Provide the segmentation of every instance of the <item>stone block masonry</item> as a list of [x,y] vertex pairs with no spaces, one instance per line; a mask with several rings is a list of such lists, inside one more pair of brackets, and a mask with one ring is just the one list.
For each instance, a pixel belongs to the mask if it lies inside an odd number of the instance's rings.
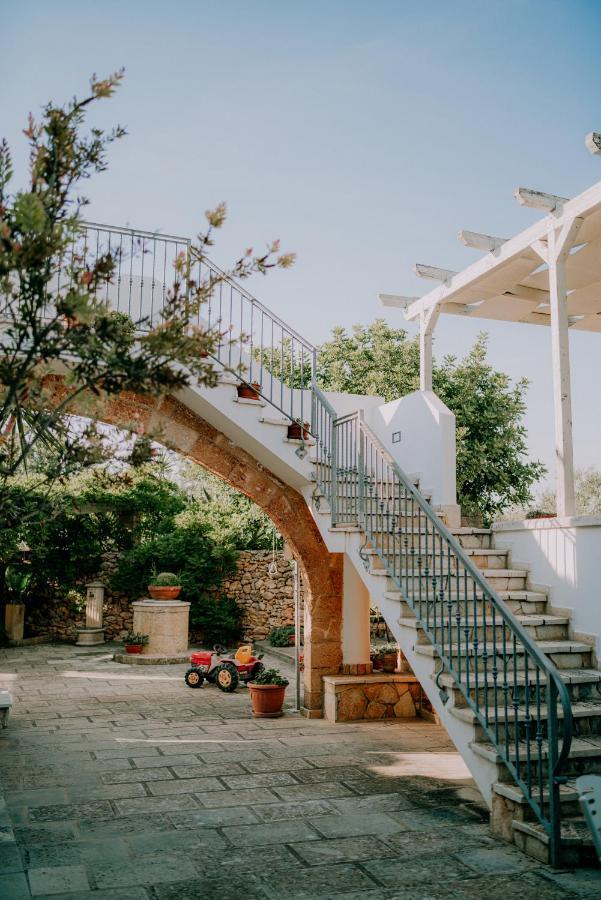
[[222,592],[236,601],[243,610],[243,634],[245,640],[265,640],[273,628],[294,625],[293,581],[292,568],[281,552],[276,554],[277,574],[271,575],[267,572],[272,559],[271,551],[242,551],[239,555],[237,572],[224,581]]
[[[276,553],[277,573],[270,577],[268,567],[272,559],[271,551],[240,551],[236,572],[226,579],[218,593],[233,598],[243,611],[242,626],[244,640],[265,640],[273,628],[293,624],[294,617],[292,568],[281,552]],[[78,611],[71,602],[59,599],[36,610],[27,610],[26,614],[28,626],[35,635],[48,635],[57,640],[76,641],[77,629],[85,626],[85,609]],[[132,599],[112,591],[107,587],[105,594],[104,611],[104,624],[106,640],[120,640],[133,625]],[[100,577],[108,579],[117,562],[112,556],[106,559]]]

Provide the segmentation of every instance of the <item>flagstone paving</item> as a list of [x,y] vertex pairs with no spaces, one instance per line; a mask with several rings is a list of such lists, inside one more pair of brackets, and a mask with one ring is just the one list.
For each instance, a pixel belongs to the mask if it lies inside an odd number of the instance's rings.
[[387,900],[534,898],[601,897],[600,871],[555,872],[490,837],[484,805],[461,760],[442,728],[420,720],[335,725],[302,718],[291,709],[279,720],[252,720],[245,688],[226,696],[210,685],[193,691],[183,684],[183,666],[128,667],[113,662],[109,650],[56,645],[0,650],[0,687],[10,688],[15,702],[8,729],[0,734],[0,760],[5,806],[0,808],[0,899],[7,900],[36,897],[126,900],[207,900],[240,894],[247,900],[293,900],[297,898],[353,898]]

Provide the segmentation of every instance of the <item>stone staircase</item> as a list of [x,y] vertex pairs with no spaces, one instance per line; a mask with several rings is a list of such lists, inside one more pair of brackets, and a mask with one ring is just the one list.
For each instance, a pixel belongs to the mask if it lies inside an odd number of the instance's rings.
[[[235,393],[236,379],[224,372],[217,388],[200,390],[205,400],[225,411],[230,403],[238,422],[243,413],[247,446],[261,443],[281,457],[280,473],[289,481],[283,466],[295,472],[295,486],[305,496],[330,552],[346,552],[360,574],[440,718],[454,740],[490,807],[493,833],[541,860],[549,860],[549,837],[537,818],[451,675],[442,669],[439,655],[411,606],[419,603],[418,592],[401,591],[388,570],[386,550],[393,538],[388,528],[375,528],[369,541],[357,522],[332,524],[329,502],[316,485],[318,462],[313,438],[305,441],[287,438],[288,418],[274,414],[263,400],[240,400]],[[512,568],[508,550],[495,547],[491,530],[464,527],[453,531],[464,551],[535,642],[559,670],[571,697],[576,731],[560,793],[562,813],[562,860],[563,864],[593,863],[593,846],[578,807],[573,779],[584,772],[601,772],[601,672],[594,668],[590,646],[570,637],[570,618],[548,612],[548,596],[539,588],[531,590],[525,568]],[[485,647],[491,656],[503,625],[468,616],[460,626],[470,631],[469,640],[478,639],[477,649],[470,651],[472,671],[483,672]],[[406,546],[418,546],[426,534],[419,513],[400,508],[396,525],[403,524]],[[509,691],[524,686],[524,658],[517,646],[505,679]],[[525,711],[516,716],[499,710],[499,738],[503,740],[505,727],[512,740],[516,731],[527,727]],[[358,492],[355,474],[340,486],[340,494],[352,503]],[[430,576],[443,573],[438,553],[430,549]],[[513,757],[527,756],[528,744],[519,742]],[[539,752],[543,765],[549,753],[545,734]],[[445,595],[445,603],[459,599],[452,589]],[[458,646],[447,647],[452,658],[457,658]],[[481,684],[477,690],[481,696],[492,687]],[[394,572],[397,580],[410,574],[402,570]],[[214,418],[205,407],[201,413],[210,420]],[[541,722],[545,723],[545,707],[540,707]],[[365,515],[370,515],[370,501],[366,499]],[[410,480],[419,488],[417,475]],[[422,495],[429,500],[428,490]]]
[[[210,271],[220,284],[203,309],[203,320],[229,336],[216,348],[215,363],[223,368],[216,387],[187,386],[176,399],[253,458],[270,473],[303,496],[330,553],[345,553],[376,604],[490,807],[493,833],[513,842],[537,858],[559,862],[588,861],[592,847],[577,807],[573,778],[581,772],[601,772],[601,679],[589,646],[570,637],[570,619],[549,612],[546,593],[529,585],[527,570],[513,567],[506,551],[494,546],[491,532],[481,529],[448,530],[444,509],[437,516],[426,489],[420,493],[418,479],[406,476],[364,421],[363,411],[382,405],[378,398],[325,395],[316,385],[317,349],[207,260],[200,261],[192,275],[199,281]],[[173,259],[189,252],[188,240],[88,223],[82,243],[89,266],[92,254],[138,237],[142,251],[128,257],[128,277],[117,279],[103,300],[117,310],[129,312],[133,296],[138,311],[155,321],[170,285],[164,274]],[[259,382],[261,399],[242,399],[237,396],[238,371],[248,385]],[[310,420],[311,440],[288,439],[288,424]],[[197,433],[178,424],[182,453],[197,440]],[[573,722],[574,738],[568,759],[559,755],[567,745]],[[277,372],[288,373],[281,382]]]

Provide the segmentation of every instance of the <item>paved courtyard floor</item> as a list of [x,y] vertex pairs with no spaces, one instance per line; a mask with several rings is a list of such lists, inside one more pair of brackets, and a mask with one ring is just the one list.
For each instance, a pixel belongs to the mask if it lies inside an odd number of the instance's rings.
[[269,900],[293,898],[397,898],[403,900],[532,898],[601,897],[601,872],[553,872],[489,836],[486,810],[464,766],[442,728],[419,720],[332,726],[318,720],[307,720],[292,711],[279,720],[252,720],[245,688],[226,696],[211,686],[192,691],[182,683],[183,666],[130,667],[114,663],[105,648],[82,649],[61,644],[0,651],[0,686],[10,688],[15,702],[9,728],[0,735],[0,762],[6,809],[0,811],[0,899],[53,897],[125,900],[211,900],[224,897]]

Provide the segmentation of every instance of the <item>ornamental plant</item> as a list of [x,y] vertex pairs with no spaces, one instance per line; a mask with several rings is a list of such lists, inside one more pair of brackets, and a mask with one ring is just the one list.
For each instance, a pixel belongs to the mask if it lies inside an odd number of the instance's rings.
[[[88,95],[63,105],[46,104],[39,120],[30,115],[24,133],[28,145],[29,171],[24,186],[12,189],[13,163],[7,141],[0,141],[0,291],[3,323],[0,332],[0,531],[13,526],[16,517],[3,489],[9,477],[28,469],[34,456],[44,460],[37,473],[39,482],[53,481],[105,459],[102,437],[93,422],[101,420],[105,404],[125,390],[153,397],[175,392],[191,383],[212,388],[218,379],[211,353],[228,336],[200,324],[200,308],[226,278],[244,279],[275,267],[288,268],[294,261],[294,254],[282,253],[276,240],[261,254],[248,249],[227,271],[217,274],[202,264],[216,232],[226,221],[225,203],[206,213],[207,226],[174,263],[173,280],[158,318],[133,321],[108,309],[103,299],[124,258],[119,249],[102,246],[91,264],[82,247],[83,212],[88,202],[82,192],[86,180],[107,170],[109,146],[126,135],[121,125],[107,131],[95,125],[86,131],[88,114],[102,101],[112,96],[124,78],[122,69],[102,80],[92,75]],[[75,433],[70,414],[84,411],[90,422]],[[148,450],[149,436],[134,419],[129,426]],[[48,455],[39,451],[44,447],[52,449]],[[197,279],[195,271],[207,271]]]
[[258,673],[252,681],[252,683],[260,685],[272,685],[282,687],[286,687],[289,685],[289,681],[284,677],[278,669],[272,668],[268,668]]
[[151,576],[150,585],[154,587],[178,587],[181,585],[181,581],[180,577],[173,573],[169,572],[162,572],[155,575]]
[[294,635],[295,631],[294,626],[280,626],[272,628],[268,638],[270,646],[277,647],[282,647],[289,646],[290,642],[290,637]]
[[126,635],[124,640],[125,646],[144,646],[148,645],[149,641],[149,636],[145,634],[134,632],[133,630],[129,630]]

